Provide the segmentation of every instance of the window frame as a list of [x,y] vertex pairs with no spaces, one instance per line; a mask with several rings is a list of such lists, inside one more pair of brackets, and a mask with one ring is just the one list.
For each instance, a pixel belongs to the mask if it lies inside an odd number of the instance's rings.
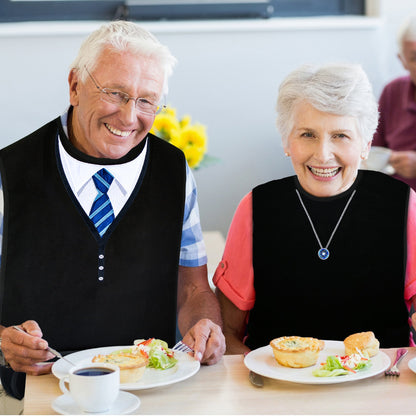
[[147,21],[171,20],[250,18],[295,17],[339,15],[365,15],[365,0],[224,0],[205,0],[201,1],[183,0],[155,0],[151,1],[141,0],[116,1],[112,0],[63,0],[59,1],[43,0],[0,0],[0,23],[32,21],[109,20],[121,19]]

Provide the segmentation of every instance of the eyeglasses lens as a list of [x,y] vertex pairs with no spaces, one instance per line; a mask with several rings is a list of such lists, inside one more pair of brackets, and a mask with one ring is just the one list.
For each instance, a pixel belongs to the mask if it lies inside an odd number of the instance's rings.
[[[120,106],[127,104],[129,100],[134,100],[134,99],[127,94],[120,91],[110,91],[105,88],[101,90],[101,100]],[[150,115],[156,115],[162,110],[164,106],[154,104],[142,98],[139,98],[135,100],[135,106],[138,111],[145,114]]]

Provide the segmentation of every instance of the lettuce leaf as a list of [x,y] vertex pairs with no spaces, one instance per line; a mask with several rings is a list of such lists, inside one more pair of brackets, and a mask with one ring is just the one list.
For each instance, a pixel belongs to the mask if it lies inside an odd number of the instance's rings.
[[165,370],[172,367],[176,365],[177,361],[178,360],[174,357],[174,353],[168,348],[168,345],[164,340],[154,339],[149,345],[150,348],[149,353],[149,362],[148,367]]
[[[348,374],[351,374],[351,371],[347,370],[342,364],[338,356],[328,356],[325,363],[318,368],[312,371],[312,374],[317,377],[329,377],[340,376]],[[354,372],[363,370],[368,369],[372,365],[370,359],[365,361],[361,361],[352,369]]]

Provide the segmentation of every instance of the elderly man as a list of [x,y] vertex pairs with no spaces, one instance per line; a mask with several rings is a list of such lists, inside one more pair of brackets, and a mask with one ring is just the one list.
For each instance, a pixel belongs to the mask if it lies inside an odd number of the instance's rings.
[[[5,363],[16,371],[35,375],[50,372],[52,363],[43,364],[54,356],[47,350],[48,344],[62,352],[109,345],[130,345],[135,338],[157,337],[174,344],[177,321],[185,342],[193,347],[196,359],[207,364],[216,363],[225,351],[218,303],[207,282],[206,255],[201,232],[194,179],[182,153],[175,147],[149,134],[156,114],[160,111],[175,58],[151,34],[131,22],[113,22],[103,26],[89,36],[83,44],[69,74],[70,107],[67,112],[30,135],[0,151],[0,163],[5,205],[3,243],[1,265],[1,348]],[[27,334],[14,330],[13,325],[19,325]]]
[[389,162],[395,170],[395,176],[416,190],[416,139],[414,134],[416,126],[416,16],[411,16],[403,22],[398,32],[398,45],[399,51],[398,56],[405,70],[408,71],[408,75],[397,78],[385,86],[379,100],[380,121],[372,145],[387,147],[393,150]]

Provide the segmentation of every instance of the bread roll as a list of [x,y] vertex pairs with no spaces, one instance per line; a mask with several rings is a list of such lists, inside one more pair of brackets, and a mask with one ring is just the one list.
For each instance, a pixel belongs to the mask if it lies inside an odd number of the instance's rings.
[[344,341],[345,351],[346,355],[350,355],[359,351],[364,354],[368,354],[368,358],[374,356],[379,352],[379,342],[372,331],[367,331],[369,332],[364,332],[353,334],[347,337]]
[[277,362],[283,366],[297,368],[309,367],[315,364],[318,358],[319,352],[324,348],[324,341],[309,337],[307,338],[295,336],[287,336],[283,337],[277,338],[270,342],[270,346],[272,347],[274,356]]
[[148,363],[148,358],[142,355],[131,354],[131,353],[124,351],[116,351],[106,355],[98,355],[94,357],[92,361],[95,362],[110,363],[116,365],[120,368],[120,383],[133,383],[138,381],[143,375],[145,370]]

